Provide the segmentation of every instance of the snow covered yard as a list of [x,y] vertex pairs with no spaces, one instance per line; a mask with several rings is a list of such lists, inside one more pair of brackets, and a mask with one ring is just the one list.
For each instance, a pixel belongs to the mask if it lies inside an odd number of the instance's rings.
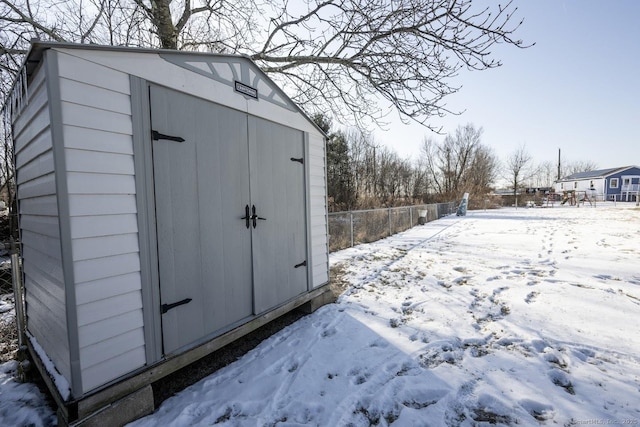
[[[236,426],[386,426],[577,425],[600,424],[640,425],[640,210],[634,206],[599,204],[597,208],[502,209],[495,211],[470,211],[466,217],[446,217],[375,243],[362,245],[332,254],[330,263],[344,272],[343,279],[352,284],[336,304],[326,306],[272,336],[242,358],[164,402],[157,412],[132,424],[136,426],[180,426],[203,425]],[[0,369],[0,400],[15,399],[14,405],[33,406],[8,393],[10,363]],[[50,414],[35,407],[31,417]]]

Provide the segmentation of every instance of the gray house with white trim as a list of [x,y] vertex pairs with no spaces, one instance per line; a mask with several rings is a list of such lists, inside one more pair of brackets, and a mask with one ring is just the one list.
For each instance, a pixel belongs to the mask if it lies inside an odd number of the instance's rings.
[[582,172],[570,175],[555,182],[554,186],[557,193],[561,193],[571,191],[585,192],[588,194],[594,194],[598,200],[633,201],[637,201],[640,190],[640,167],[636,166],[621,167]]
[[48,379],[64,422],[75,422],[107,407],[118,409],[116,402],[137,395],[136,416],[149,411],[150,383],[300,305],[326,301],[329,281],[326,185],[325,135],[249,58],[237,56],[171,51],[35,42],[26,58],[20,78],[4,108],[14,142],[28,337],[33,358]]

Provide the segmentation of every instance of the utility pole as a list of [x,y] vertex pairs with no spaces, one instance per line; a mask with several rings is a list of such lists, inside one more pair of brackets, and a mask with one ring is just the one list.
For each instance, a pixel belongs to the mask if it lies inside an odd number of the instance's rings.
[[558,160],[557,175],[557,179],[560,180],[561,178],[561,150],[559,147],[558,152]]

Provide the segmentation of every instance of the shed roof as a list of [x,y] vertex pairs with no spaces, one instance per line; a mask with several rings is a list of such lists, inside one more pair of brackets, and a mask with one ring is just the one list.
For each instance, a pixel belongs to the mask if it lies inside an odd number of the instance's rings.
[[597,178],[603,178],[623,171],[638,166],[625,166],[622,167],[603,169],[581,172],[570,175],[563,178],[556,182],[562,182],[579,180]]
[[[269,81],[271,86],[288,105],[289,109],[295,110],[304,116],[326,138],[326,134],[297,103],[290,98],[249,56],[238,54],[224,54],[208,52],[201,52],[146,48],[104,45],[42,41],[35,39],[31,41],[30,49],[25,56],[19,75],[10,92],[11,96],[7,97],[0,110],[5,110],[12,97],[22,97],[17,92],[21,91],[22,87],[35,71],[42,60],[43,52],[52,48],[107,51],[114,51],[147,54],[159,54],[164,56],[181,57],[188,57],[215,58],[219,60],[231,60],[241,58],[251,63],[256,73],[260,74],[265,80]],[[192,67],[190,71],[201,72],[196,68]]]

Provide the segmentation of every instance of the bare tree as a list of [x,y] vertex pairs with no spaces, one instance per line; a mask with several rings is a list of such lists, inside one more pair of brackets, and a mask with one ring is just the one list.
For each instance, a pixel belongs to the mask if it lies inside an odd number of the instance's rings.
[[412,203],[428,203],[431,184],[427,174],[424,159],[419,158],[413,168],[413,175],[411,183],[411,191]]
[[590,161],[574,161],[565,165],[564,170],[564,175],[567,176],[582,172],[592,171],[598,169],[597,163]]
[[380,201],[383,206],[398,206],[412,203],[413,183],[414,176],[413,167],[410,161],[402,158],[394,151],[383,146],[378,152],[377,166],[378,172],[376,178],[377,182],[376,187],[377,191],[376,196]]
[[463,189],[473,195],[485,195],[489,193],[497,178],[499,167],[499,162],[493,151],[488,147],[481,145],[476,148],[473,159],[468,169],[466,176],[466,183]]
[[477,195],[484,195],[495,180],[498,168],[498,162],[491,150],[481,144],[482,128],[476,128],[471,124],[458,127],[453,135],[447,135],[442,143],[437,143],[432,137],[424,140],[422,150],[422,158],[427,174],[435,192],[441,200],[456,200],[462,193],[467,192]]
[[515,39],[514,34],[522,22],[514,18],[517,8],[508,0],[506,5],[482,6],[467,0],[311,0],[296,3],[285,0],[129,0],[70,0],[59,2],[24,0],[0,0],[0,65],[14,72],[19,62],[11,55],[24,53],[31,38],[64,41],[186,49],[246,54],[283,85],[294,100],[311,112],[328,111],[338,120],[360,124],[383,123],[384,112],[378,101],[385,99],[394,106],[404,120],[413,120],[430,127],[428,118],[448,114],[444,98],[460,89],[453,81],[462,67],[479,71],[500,66],[501,62],[492,56],[491,49],[495,44],[502,43],[522,47],[522,41]]
[[557,177],[557,165],[550,161],[546,161],[539,164],[535,170],[535,174],[531,178],[532,183],[531,187],[552,187],[553,184]]
[[517,198],[518,192],[522,187],[524,182],[536,173],[531,169],[532,157],[527,151],[525,145],[522,145],[507,158],[505,168],[505,176],[508,180],[513,191],[516,208],[518,204]]

